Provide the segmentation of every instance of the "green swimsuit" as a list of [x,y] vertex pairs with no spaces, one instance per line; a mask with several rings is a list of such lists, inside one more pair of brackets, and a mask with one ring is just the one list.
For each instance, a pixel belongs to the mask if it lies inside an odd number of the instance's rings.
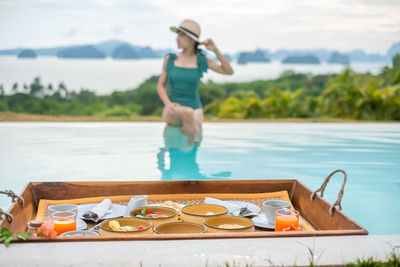
[[178,67],[174,65],[174,62],[177,57],[175,53],[169,53],[169,57],[166,68],[166,71],[168,75],[168,82],[170,89],[169,97],[172,102],[178,103],[181,105],[190,107],[194,109],[201,109],[202,107],[198,91],[198,87],[201,79],[203,75],[203,72],[207,72],[208,65],[206,56],[205,56],[203,51],[199,49],[197,59],[197,68],[188,68]]

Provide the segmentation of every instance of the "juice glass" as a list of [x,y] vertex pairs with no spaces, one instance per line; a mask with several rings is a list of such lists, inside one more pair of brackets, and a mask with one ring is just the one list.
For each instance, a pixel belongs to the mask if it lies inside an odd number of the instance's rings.
[[299,212],[296,210],[285,208],[284,209],[280,209],[275,212],[276,213],[275,224],[275,232],[280,231],[281,231],[285,228],[292,227],[290,226],[299,227]]
[[56,231],[58,236],[65,232],[74,231],[76,230],[76,219],[77,213],[74,211],[58,211],[60,212],[56,212],[52,213],[52,220],[54,224],[54,231]]

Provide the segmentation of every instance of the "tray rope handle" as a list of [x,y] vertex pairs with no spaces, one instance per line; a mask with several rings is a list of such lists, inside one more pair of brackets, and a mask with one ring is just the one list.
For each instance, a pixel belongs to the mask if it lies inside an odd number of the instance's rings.
[[6,217],[9,223],[12,223],[13,219],[13,215],[5,211],[2,211],[4,210],[0,208],[0,220],[3,219],[4,215]]
[[330,206],[329,213],[332,217],[334,212],[336,205],[340,211],[342,208],[341,203],[344,192],[344,188],[347,180],[347,173],[343,170],[339,169],[334,171],[324,180],[324,181],[320,188],[312,192],[310,199],[312,201],[314,200],[315,196],[318,192],[321,192],[320,196],[323,197],[324,191],[330,179],[334,174],[338,172],[342,172],[344,176],[344,179],[336,201]]
[[4,194],[12,198],[12,203],[13,203],[17,200],[21,206],[21,208],[24,204],[24,199],[20,196],[19,196],[14,192],[11,190],[0,190],[0,194]]

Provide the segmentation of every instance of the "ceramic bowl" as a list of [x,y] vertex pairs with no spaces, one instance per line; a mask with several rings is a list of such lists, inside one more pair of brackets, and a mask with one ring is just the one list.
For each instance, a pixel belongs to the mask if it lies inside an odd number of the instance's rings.
[[[255,230],[253,221],[247,218],[237,216],[223,215],[225,216],[220,216],[208,218],[204,220],[204,224],[207,228],[207,232],[210,233],[216,233],[239,232],[254,232]],[[238,225],[241,227],[232,228],[227,225]]]
[[130,212],[130,215],[135,218],[141,218],[139,217],[135,217],[135,215],[134,214],[143,209],[150,209],[154,212],[160,212],[168,217],[158,218],[153,218],[145,217],[144,219],[148,220],[152,223],[153,227],[154,227],[159,224],[169,222],[178,221],[178,211],[172,208],[163,206],[147,206],[143,207],[134,209]]
[[[102,224],[101,222],[99,234],[101,236],[122,236],[120,235],[126,236],[130,235],[147,234],[153,234],[152,225],[152,224],[149,220],[136,218],[119,218],[117,219],[112,219],[105,221]],[[110,228],[109,223],[109,222],[114,220],[114,221],[118,221],[118,223],[122,226],[133,226],[136,228],[140,226],[142,224],[145,228],[141,230],[129,231],[115,231]]]
[[[184,222],[192,222],[196,223],[201,224],[203,223],[204,219],[209,218],[215,216],[224,215],[228,213],[228,210],[224,207],[219,205],[211,204],[195,204],[193,205],[188,205],[182,208],[181,213],[181,217]],[[212,213],[213,214],[208,214],[208,213]]]
[[166,223],[163,223],[158,225],[154,227],[154,232],[158,234],[185,234],[200,233],[204,233],[208,230],[207,229],[204,225],[190,222],[170,222]]

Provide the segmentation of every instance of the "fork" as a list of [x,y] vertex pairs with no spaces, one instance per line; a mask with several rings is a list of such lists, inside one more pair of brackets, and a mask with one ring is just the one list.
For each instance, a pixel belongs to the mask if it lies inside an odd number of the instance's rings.
[[98,215],[91,211],[86,211],[82,216],[88,219],[93,219],[97,218]]
[[240,209],[238,216],[239,214],[239,216],[243,216],[247,213],[249,212],[248,206],[246,206],[241,208]]

